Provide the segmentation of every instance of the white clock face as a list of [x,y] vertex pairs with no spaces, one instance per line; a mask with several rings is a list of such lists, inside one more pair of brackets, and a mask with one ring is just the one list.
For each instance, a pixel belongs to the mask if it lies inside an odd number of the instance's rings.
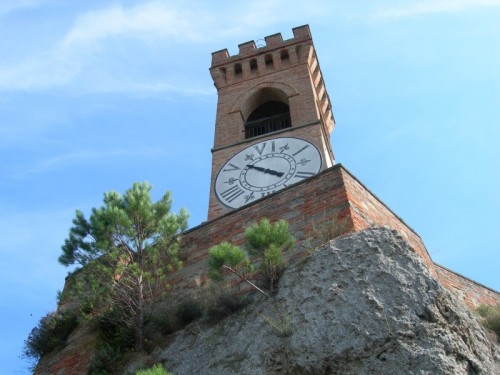
[[275,138],[255,144],[241,151],[232,157],[220,170],[215,181],[215,191],[218,198],[223,204],[232,208],[237,208],[312,176],[318,173],[321,169],[322,161],[319,151],[312,143],[296,138]]

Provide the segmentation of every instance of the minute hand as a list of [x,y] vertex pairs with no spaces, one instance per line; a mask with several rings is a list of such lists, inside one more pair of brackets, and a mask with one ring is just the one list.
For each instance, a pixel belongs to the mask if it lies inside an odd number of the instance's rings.
[[284,173],[283,172],[279,172],[271,169],[260,167],[252,165],[247,165],[248,168],[255,169],[262,172],[280,177],[282,177]]

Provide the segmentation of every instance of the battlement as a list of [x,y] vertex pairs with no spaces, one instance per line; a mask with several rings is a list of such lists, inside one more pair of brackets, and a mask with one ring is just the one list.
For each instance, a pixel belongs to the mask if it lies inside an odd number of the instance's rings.
[[255,41],[249,41],[238,45],[239,49],[239,53],[231,57],[227,49],[220,50],[212,53],[212,62],[211,66],[212,68],[226,63],[245,58],[273,49],[286,47],[291,45],[308,41],[313,41],[308,24],[303,26],[297,27],[292,29],[294,37],[284,41],[280,32],[266,37],[264,38],[266,45],[262,47],[257,47]]
[[[233,56],[225,49],[212,53],[212,61],[210,72],[217,90],[225,89],[230,87],[237,91],[250,90],[257,85],[269,82],[282,82],[287,84],[300,94],[310,90],[310,88],[303,88],[312,83],[315,103],[310,108],[316,106],[320,117],[327,133],[332,131],[335,123],[332,112],[330,99],[328,95],[314,47],[311,33],[308,25],[292,28],[294,37],[284,41],[280,32],[265,37],[265,46],[260,47],[254,40],[239,44],[239,53]],[[245,89],[238,85],[246,85]]]

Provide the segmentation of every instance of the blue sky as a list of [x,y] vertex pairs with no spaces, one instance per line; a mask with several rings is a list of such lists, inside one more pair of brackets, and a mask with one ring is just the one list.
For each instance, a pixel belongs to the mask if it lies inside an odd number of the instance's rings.
[[211,156],[217,95],[208,71],[212,52],[225,48],[235,55],[238,44],[279,32],[286,38],[292,37],[291,28],[309,23],[337,123],[331,138],[336,158],[422,236],[434,261],[500,291],[499,171],[500,149],[499,113],[500,101],[500,0],[344,1],[217,1],[132,1],[0,0],[0,333],[0,374],[28,374],[26,361],[19,358],[24,340],[41,317],[56,307],[56,292],[62,289],[67,271],[57,260],[76,208],[86,211],[101,204],[104,191],[124,191],[136,181],[148,181],[154,185],[153,195],[158,199],[167,189],[172,191],[176,210],[184,206],[191,214],[191,227],[207,219]]

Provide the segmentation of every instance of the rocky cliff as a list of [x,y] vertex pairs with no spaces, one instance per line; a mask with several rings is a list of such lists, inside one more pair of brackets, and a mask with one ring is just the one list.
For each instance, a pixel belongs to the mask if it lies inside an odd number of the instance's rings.
[[[490,343],[485,331],[471,312],[435,280],[408,244],[397,232],[383,228],[373,228],[340,238],[318,249],[304,260],[288,269],[282,277],[278,294],[271,299],[258,299],[241,311],[226,318],[217,324],[195,322],[173,335],[168,346],[153,353],[154,361],[163,363],[165,367],[176,375],[241,374],[249,375],[274,374],[320,375],[339,374],[500,374],[500,357],[498,345]],[[129,366],[130,374],[141,365],[139,361]]]

